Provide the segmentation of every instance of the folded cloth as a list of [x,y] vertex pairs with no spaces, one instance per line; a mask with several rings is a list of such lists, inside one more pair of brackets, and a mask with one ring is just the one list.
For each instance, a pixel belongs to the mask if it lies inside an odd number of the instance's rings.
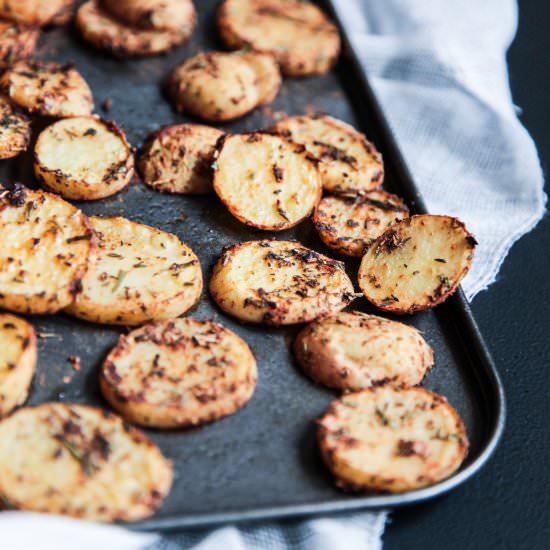
[[[517,119],[509,88],[505,53],[516,31],[517,7],[515,0],[456,0],[449,2],[438,0],[332,0],[383,108],[411,171],[430,212],[452,214],[464,220],[479,242],[473,267],[463,285],[469,299],[494,281],[499,267],[511,245],[534,226],[544,213],[543,178],[533,141]],[[367,512],[313,520],[266,524],[239,528],[227,527],[209,532],[191,532],[160,537],[127,532],[117,527],[103,526],[62,518],[20,513],[0,513],[1,546],[11,550],[108,548],[112,550],[174,550],[178,548],[241,550],[264,549],[375,550],[380,548],[386,513]]]

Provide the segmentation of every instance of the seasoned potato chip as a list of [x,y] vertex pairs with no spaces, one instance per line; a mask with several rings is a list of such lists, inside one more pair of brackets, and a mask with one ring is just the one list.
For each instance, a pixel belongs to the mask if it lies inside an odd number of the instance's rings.
[[15,62],[29,57],[34,53],[40,33],[38,29],[24,25],[0,19],[0,69],[4,69]]
[[2,122],[0,129],[0,159],[4,159],[11,158],[26,150],[29,144],[31,136],[31,122],[29,118],[5,96],[0,94],[0,115]]
[[275,98],[280,88],[282,82],[282,78],[278,64],[274,56],[268,53],[263,53],[250,50],[239,52],[242,58],[246,60],[253,69],[256,75],[256,85],[258,89],[258,95],[259,97],[258,104],[262,105],[271,103]]
[[3,0],[0,3],[0,18],[26,25],[32,26],[61,25],[67,23],[71,17],[74,0]]

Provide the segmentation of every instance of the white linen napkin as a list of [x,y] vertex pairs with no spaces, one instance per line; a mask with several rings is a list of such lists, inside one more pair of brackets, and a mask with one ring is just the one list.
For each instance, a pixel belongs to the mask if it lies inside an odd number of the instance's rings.
[[[333,0],[394,132],[410,169],[430,212],[452,214],[464,220],[479,242],[473,267],[463,285],[469,299],[494,281],[499,267],[512,244],[535,225],[544,213],[543,179],[534,143],[516,117],[508,83],[505,53],[515,33],[517,24],[516,0]],[[292,548],[307,550],[379,550],[387,514],[369,512],[283,524],[274,523],[241,528],[227,527],[203,534],[192,532],[162,538],[132,533],[119,528],[42,515],[9,512],[0,514],[0,535],[2,546],[11,550],[81,550],[103,548],[111,550],[172,550],[178,548],[242,550],[262,549],[277,550]]]

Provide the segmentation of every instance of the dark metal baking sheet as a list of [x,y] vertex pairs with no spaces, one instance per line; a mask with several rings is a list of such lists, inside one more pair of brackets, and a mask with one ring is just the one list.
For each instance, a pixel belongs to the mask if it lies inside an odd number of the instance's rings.
[[[461,291],[433,311],[399,319],[418,327],[435,350],[436,368],[426,377],[425,386],[446,396],[463,417],[471,444],[470,452],[460,471],[448,480],[431,487],[399,495],[349,495],[336,489],[316,450],[314,421],[336,395],[302,376],[288,348],[297,328],[274,329],[241,324],[219,312],[206,293],[192,316],[216,318],[241,335],[253,347],[259,366],[259,384],[251,402],[237,414],[192,431],[147,431],[175,465],[176,479],[167,501],[153,518],[134,525],[141,529],[162,529],[396,506],[417,502],[446,492],[472,476],[491,455],[504,429],[504,397],[498,375]],[[113,59],[84,45],[71,27],[44,32],[37,57],[74,63],[91,85],[99,114],[102,101],[110,97],[114,105],[106,117],[117,120],[134,146],[139,146],[147,134],[160,125],[188,120],[174,112],[160,90],[160,81],[176,63],[202,49],[220,48],[215,31],[216,0],[199,0],[199,26],[190,42],[165,56],[123,61]],[[273,111],[294,114],[320,110],[347,121],[364,131],[384,154],[387,189],[402,195],[415,213],[426,211],[374,96],[349,50],[345,51],[336,70],[322,77],[287,79],[271,109],[260,109],[240,120],[224,126],[229,131],[250,130],[271,125]],[[88,214],[120,215],[175,233],[199,255],[206,281],[223,246],[239,241],[262,238],[266,233],[247,228],[231,216],[214,196],[192,197],[160,195],[137,180],[119,195],[96,202],[78,204]],[[51,317],[35,317],[31,319],[40,335],[38,368],[29,403],[57,400],[104,405],[97,381],[98,368],[109,349],[115,344],[122,329],[92,325],[61,314]],[[33,186],[31,154],[0,163],[0,181],[9,184],[19,180]],[[276,235],[278,239],[294,238],[319,251],[328,253],[316,236],[309,220],[294,229]],[[80,355],[83,368],[74,373],[68,361],[70,355]],[[351,277],[356,280],[358,261],[352,260],[346,263]],[[362,311],[373,311],[363,298],[352,305]],[[62,382],[65,376],[72,377],[69,383]]]

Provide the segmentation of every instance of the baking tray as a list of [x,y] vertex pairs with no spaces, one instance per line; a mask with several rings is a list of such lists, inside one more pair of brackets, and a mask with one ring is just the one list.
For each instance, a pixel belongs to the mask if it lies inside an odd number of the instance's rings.
[[[251,402],[236,414],[200,428],[186,431],[146,431],[174,463],[176,477],[171,493],[153,518],[133,525],[139,529],[172,529],[269,518],[279,518],[398,506],[418,502],[445,493],[470,477],[489,459],[503,430],[505,411],[502,384],[461,290],[435,310],[398,318],[419,328],[435,352],[436,364],[423,385],[446,396],[463,417],[472,447],[462,467],[453,477],[436,485],[399,495],[353,495],[337,490],[317,451],[314,422],[337,394],[305,378],[297,366],[288,347],[298,328],[270,328],[244,325],[221,313],[205,292],[192,316],[215,318],[242,336],[254,350],[259,368],[259,383]],[[216,0],[199,0],[199,25],[190,42],[162,57],[122,61],[110,58],[84,44],[71,26],[44,32],[36,57],[74,63],[92,87],[98,114],[103,100],[112,99],[112,110],[102,115],[115,120],[123,127],[131,144],[138,147],[148,133],[161,125],[189,120],[175,113],[162,93],[160,82],[175,64],[201,50],[220,48],[215,31]],[[320,110],[351,123],[368,135],[384,156],[386,172],[385,188],[402,196],[415,214],[426,210],[376,100],[348,44],[335,71],[322,77],[287,79],[271,108],[258,110],[238,121],[222,126],[229,131],[251,130],[272,125],[275,112],[295,114]],[[106,200],[77,204],[88,214],[121,215],[177,234],[199,255],[206,281],[223,246],[272,234],[248,228],[232,217],[214,195],[200,197],[161,195],[149,189],[137,178],[126,190]],[[29,404],[55,400],[106,406],[98,389],[98,367],[124,329],[93,325],[61,315],[31,318],[39,334],[39,362]],[[18,180],[33,187],[32,156],[28,153],[0,164],[0,180],[8,185]],[[330,254],[317,237],[309,220],[294,229],[276,234],[279,239],[297,239],[316,250]],[[73,354],[81,357],[82,370],[74,373],[67,359]],[[358,260],[347,261],[348,274],[356,281]],[[361,298],[352,307],[369,313],[374,310]],[[322,6],[332,12],[329,1]]]

